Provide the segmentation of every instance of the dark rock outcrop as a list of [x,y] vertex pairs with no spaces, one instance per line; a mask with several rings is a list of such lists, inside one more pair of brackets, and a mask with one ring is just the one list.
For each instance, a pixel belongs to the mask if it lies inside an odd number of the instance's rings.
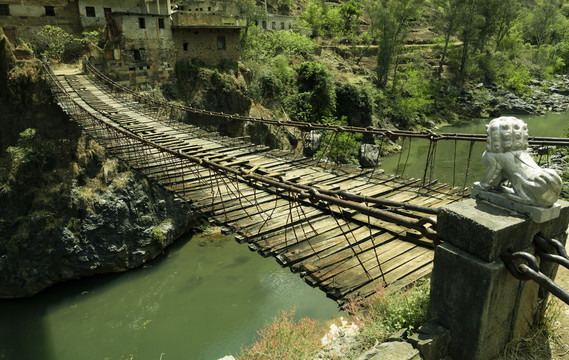
[[124,271],[139,266],[161,254],[162,250],[195,224],[199,215],[185,203],[178,200],[169,192],[131,171],[117,159],[108,158],[100,146],[84,137],[56,106],[48,115],[29,117],[25,114],[18,115],[8,111],[1,111],[0,118],[6,129],[21,131],[19,124],[23,119],[28,127],[40,121],[39,130],[28,129],[22,132],[18,141],[5,140],[5,146],[11,146],[0,151],[0,262],[0,298],[28,297],[56,283],[95,274]]
[[532,80],[529,85],[528,95],[520,96],[495,86],[487,86],[480,84],[470,89],[463,90],[456,100],[458,100],[457,107],[460,112],[468,116],[482,117],[489,116],[495,117],[507,114],[522,115],[539,115],[548,112],[563,112],[567,110],[569,106],[569,76],[565,75],[558,75],[552,80]]
[[379,146],[371,144],[361,144],[359,151],[359,155],[358,159],[361,166],[364,167],[374,167],[378,165],[380,157],[380,153]]

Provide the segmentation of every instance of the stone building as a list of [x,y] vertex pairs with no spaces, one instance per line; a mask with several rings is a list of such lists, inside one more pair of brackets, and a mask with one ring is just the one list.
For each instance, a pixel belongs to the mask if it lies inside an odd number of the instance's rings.
[[79,36],[82,31],[77,2],[73,0],[0,0],[0,26],[10,41],[14,44],[18,38],[29,42],[41,28],[46,25],[58,26],[69,33]]
[[282,15],[267,12],[266,14],[257,21],[257,25],[266,30],[292,30],[296,19],[294,16]]
[[[160,0],[154,0],[146,3],[154,6],[134,8],[129,11],[111,11],[106,14],[106,21],[105,36],[107,40],[104,50],[104,56],[92,60],[101,67],[103,71],[120,83],[135,88],[143,87],[147,85],[154,86],[165,83],[173,72],[173,68],[176,59],[174,51],[174,44],[172,38],[172,30],[168,7],[157,6]],[[166,5],[166,1],[161,1]]]
[[[240,31],[244,22],[239,16],[228,16],[232,13],[239,13],[239,9],[235,7],[235,3],[227,2],[202,2],[189,5],[178,5],[178,10],[172,14],[173,23],[172,34],[177,59],[188,58],[196,58],[208,63],[216,64],[224,60],[236,61],[240,60]],[[192,6],[193,11],[188,7]]]
[[147,1],[141,0],[112,1],[106,0],[79,0],[78,5],[81,21],[81,25],[85,31],[89,31],[102,28],[106,25],[105,15],[113,12],[124,13],[144,13],[162,15],[169,15],[171,7],[170,0]]
[[218,14],[225,18],[241,18],[241,9],[237,1],[225,1],[213,0],[211,1],[195,0],[193,1],[177,1],[175,7],[177,12],[185,14],[187,13],[192,14],[209,14],[213,13]]
[[237,61],[240,59],[240,33],[241,27],[237,26],[224,26],[196,25],[194,26],[173,26],[172,32],[177,59],[188,58],[196,58],[210,64],[217,64],[224,60]]
[[[0,0],[0,26],[13,44],[19,38],[28,42],[45,25],[57,26],[77,37],[83,32],[104,29],[105,47],[101,50],[94,46],[89,46],[88,57],[106,73],[122,84],[134,88],[160,85],[168,81],[177,60],[185,58],[197,58],[209,64],[216,64],[226,60],[240,61],[240,32],[247,24],[237,1],[221,0],[195,0],[176,2],[175,6],[168,0],[125,0],[121,1],[99,0]],[[291,30],[294,17],[279,15],[267,8],[266,16],[258,24],[268,30]]]

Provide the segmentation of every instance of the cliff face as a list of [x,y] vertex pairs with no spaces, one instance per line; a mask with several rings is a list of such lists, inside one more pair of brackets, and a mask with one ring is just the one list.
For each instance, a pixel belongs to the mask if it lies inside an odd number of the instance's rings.
[[178,202],[170,193],[132,172],[117,159],[109,158],[99,145],[85,137],[57,106],[51,106],[17,111],[3,102],[0,106],[0,122],[4,128],[0,143],[0,237],[0,298],[6,298],[30,296],[58,282],[93,274],[124,271],[142,264],[160,254],[162,250],[194,225],[198,216],[187,204]]

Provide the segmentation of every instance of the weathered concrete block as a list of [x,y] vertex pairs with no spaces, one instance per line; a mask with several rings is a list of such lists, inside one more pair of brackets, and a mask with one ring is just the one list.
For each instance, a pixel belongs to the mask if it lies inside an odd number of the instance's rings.
[[[533,285],[519,282],[507,270],[501,260],[490,262],[483,261],[448,243],[444,243],[435,249],[435,264],[432,275],[430,316],[437,322],[449,329],[452,340],[449,349],[449,353],[453,359],[492,359],[510,339],[514,327],[523,324],[522,319],[532,320],[538,296],[528,296],[524,288]],[[521,327],[514,332],[522,336],[524,331]]]
[[414,349],[412,345],[406,342],[388,342],[380,344],[376,347],[377,353],[369,360],[421,360],[420,354],[418,350]]
[[416,349],[418,349],[421,355],[424,360],[439,360],[445,358],[448,352],[448,348],[451,339],[449,330],[440,324],[433,322],[428,322],[420,327],[415,333],[408,338],[408,341],[413,344]]
[[488,262],[496,261],[507,249],[516,251],[529,247],[535,235],[540,233],[548,237],[555,237],[565,233],[569,220],[569,202],[559,200],[560,214],[558,218],[541,223],[536,223],[528,220],[525,216],[481,200],[468,199],[464,201],[451,204],[440,209],[437,224],[437,232],[441,238],[461,249]]

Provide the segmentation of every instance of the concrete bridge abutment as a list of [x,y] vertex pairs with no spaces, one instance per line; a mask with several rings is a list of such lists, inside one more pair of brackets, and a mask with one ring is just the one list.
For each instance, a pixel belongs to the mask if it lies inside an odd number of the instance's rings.
[[[444,242],[436,248],[431,285],[430,318],[450,330],[451,340],[448,349],[448,356],[452,359],[491,359],[498,355],[509,341],[525,337],[532,325],[543,317],[547,295],[534,281],[518,281],[506,268],[500,256],[509,252],[523,251],[534,254],[533,240],[536,234],[566,242],[569,219],[569,202],[559,201],[561,211],[559,217],[542,223],[535,223],[525,216],[480,200],[469,199],[446,206],[439,210],[437,232]],[[554,280],[558,265],[546,262],[540,265],[540,271]]]

